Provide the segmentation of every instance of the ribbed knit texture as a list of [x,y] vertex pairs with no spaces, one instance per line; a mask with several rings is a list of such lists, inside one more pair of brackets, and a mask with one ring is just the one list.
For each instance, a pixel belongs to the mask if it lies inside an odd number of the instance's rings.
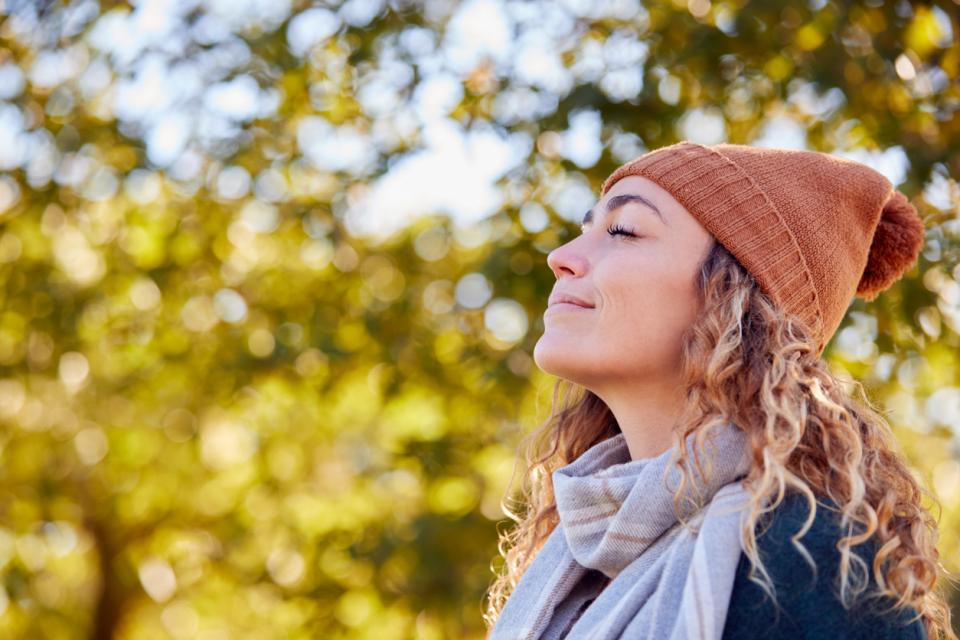
[[924,226],[915,209],[884,175],[861,163],[820,152],[729,144],[705,145],[684,141],[649,152],[617,168],[603,183],[601,196],[616,182],[627,175],[645,176],[672,194],[737,259],[781,309],[803,320],[816,340],[819,356],[839,325],[855,295],[871,300],[915,264],[924,239]]
[[[632,460],[622,432],[593,446],[568,465],[554,471],[552,477],[560,521],[520,579],[492,630],[490,640],[585,639],[641,638],[678,640],[692,637],[720,640],[729,599],[742,549],[740,541],[748,493],[741,483],[751,464],[746,435],[730,422],[719,425],[707,436],[700,463],[711,468],[705,477],[693,468],[695,487],[685,486],[683,496],[700,496],[694,504],[681,499],[677,507],[695,532],[680,525],[674,510],[673,495],[679,486],[680,470],[667,464],[673,449],[654,457]],[[589,569],[600,572],[612,580],[574,622],[585,600],[595,594],[598,581],[582,582]],[[688,453],[693,456],[694,437],[692,433],[686,441]]]

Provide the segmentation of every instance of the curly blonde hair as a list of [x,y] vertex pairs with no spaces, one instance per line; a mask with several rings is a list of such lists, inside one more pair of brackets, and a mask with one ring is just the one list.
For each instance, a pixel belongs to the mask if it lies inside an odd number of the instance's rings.
[[[818,496],[832,500],[842,514],[841,526],[847,534],[837,544],[841,551],[839,593],[846,608],[868,588],[868,564],[850,548],[874,538],[877,550],[871,567],[878,589],[865,597],[894,598],[890,610],[914,607],[930,638],[956,639],[947,600],[935,587],[953,576],[939,562],[937,522],[921,504],[923,494],[939,503],[912,475],[883,416],[872,407],[860,382],[852,381],[862,400],[849,396],[816,351],[816,342],[802,322],[780,310],[722,244],[716,241],[697,272],[697,286],[703,310],[683,337],[682,368],[688,401],[673,433],[673,458],[683,477],[674,497],[674,505],[687,482],[693,483],[686,447],[679,446],[692,432],[699,448],[704,434],[723,421],[731,420],[746,432],[754,463],[743,483],[751,494],[748,519],[741,534],[745,552],[752,564],[749,577],[776,601],[774,586],[757,553],[755,526],[784,499],[788,487],[805,495],[811,510],[803,529],[792,538],[796,542],[813,524]],[[484,621],[491,630],[512,590],[559,520],[552,485],[552,471],[578,458],[586,449],[620,432],[612,412],[598,396],[569,381],[558,379],[553,389],[551,416],[521,442],[518,459],[526,468],[515,510],[510,504],[510,490],[501,501],[501,510],[517,524],[506,532],[498,530],[501,567],[485,595]],[[800,553],[814,564],[800,543]],[[509,486],[515,485],[517,465]]]

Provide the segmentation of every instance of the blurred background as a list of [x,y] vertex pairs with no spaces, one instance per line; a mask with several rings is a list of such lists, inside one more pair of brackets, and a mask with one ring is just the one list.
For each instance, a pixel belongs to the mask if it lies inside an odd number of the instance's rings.
[[511,525],[502,512],[519,439],[548,416],[552,382],[530,359],[553,280],[545,254],[572,237],[610,171],[641,153],[682,139],[814,149],[860,160],[882,172],[918,206],[929,231],[918,267],[872,304],[857,299],[825,355],[833,371],[862,383],[887,413],[914,471],[938,500],[943,564],[960,571],[960,267],[960,3],[952,2],[680,0],[446,1],[142,0],[138,2],[0,0],[0,637],[20,639],[483,638],[483,596],[498,564],[497,529]]

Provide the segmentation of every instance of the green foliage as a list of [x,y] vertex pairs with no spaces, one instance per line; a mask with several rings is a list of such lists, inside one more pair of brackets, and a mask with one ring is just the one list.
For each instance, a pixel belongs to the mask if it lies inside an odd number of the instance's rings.
[[[458,69],[452,47],[478,30],[443,39],[467,3],[386,3],[183,3],[74,3],[13,1],[0,5],[0,493],[0,636],[11,638],[482,638],[482,599],[496,554],[496,530],[519,436],[545,416],[549,383],[530,358],[553,279],[544,256],[576,230],[566,203],[579,183],[593,192],[615,166],[647,149],[720,130],[727,141],[746,143],[796,125],[810,149],[901,149],[908,161],[901,189],[917,202],[930,228],[920,266],[874,303],[857,302],[826,355],[887,407],[910,462],[943,501],[941,550],[947,568],[958,570],[960,517],[958,189],[953,177],[960,169],[960,23],[953,3],[814,2],[807,6],[772,2],[507,3],[510,46],[538,33],[546,41],[512,57],[493,50]],[[477,222],[456,225],[437,204],[426,204],[416,219],[379,238],[352,231],[346,213],[384,175],[428,145],[417,92],[446,61],[459,91],[440,115],[468,130],[490,127],[523,149],[513,169],[491,181],[503,204]],[[570,123],[583,112],[600,114],[599,157],[582,160],[563,140]],[[429,191],[457,191],[439,176]],[[556,61],[559,77],[536,74]]]

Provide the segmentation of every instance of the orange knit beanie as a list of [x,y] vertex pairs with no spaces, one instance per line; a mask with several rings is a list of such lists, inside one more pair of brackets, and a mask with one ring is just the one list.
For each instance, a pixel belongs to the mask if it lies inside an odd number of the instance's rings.
[[915,264],[924,240],[924,225],[913,205],[885,176],[862,163],[816,151],[758,147],[726,143],[709,145],[683,141],[648,152],[618,167],[602,184],[601,197],[618,180],[629,175],[645,176],[672,194],[745,268],[778,306],[805,322],[818,344],[819,356],[841,322],[855,295],[871,301]]

